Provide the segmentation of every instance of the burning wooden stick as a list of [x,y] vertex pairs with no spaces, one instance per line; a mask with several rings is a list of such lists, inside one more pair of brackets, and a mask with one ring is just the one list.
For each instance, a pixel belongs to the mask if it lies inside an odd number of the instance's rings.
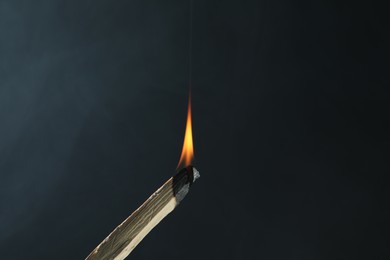
[[146,200],[143,204],[118,226],[114,230],[114,231],[95,248],[85,260],[121,260],[127,257],[148,233],[182,201],[189,191],[190,187],[196,179],[200,177],[199,173],[191,164],[193,157],[192,123],[191,112],[191,103],[189,98],[185,136],[181,155],[179,165],[187,166],[180,170],[176,175],[172,177]]
[[113,259],[118,260],[126,258],[131,252],[151,230],[179,204],[187,194],[191,185],[200,176],[198,171],[193,166],[189,166],[179,171],[176,175],[172,177],[146,200],[146,201],[112,232],[109,236],[90,253],[86,260],[104,260]]

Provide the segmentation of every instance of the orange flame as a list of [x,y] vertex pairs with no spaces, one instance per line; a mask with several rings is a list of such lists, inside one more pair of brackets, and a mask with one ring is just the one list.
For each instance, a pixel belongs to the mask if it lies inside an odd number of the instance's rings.
[[186,127],[182,151],[178,165],[178,169],[180,165],[181,166],[185,167],[190,165],[192,162],[194,155],[193,143],[192,128],[192,123],[191,102],[191,96],[189,96],[187,118]]

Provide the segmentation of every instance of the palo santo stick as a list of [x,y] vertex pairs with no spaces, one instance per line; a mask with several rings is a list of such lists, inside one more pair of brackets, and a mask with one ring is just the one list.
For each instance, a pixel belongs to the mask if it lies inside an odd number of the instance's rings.
[[141,241],[156,225],[174,209],[187,194],[192,183],[200,176],[198,171],[193,166],[188,166],[172,177],[146,200],[143,204],[118,226],[114,230],[110,235],[106,238],[87,256],[86,260],[121,260],[126,258]]

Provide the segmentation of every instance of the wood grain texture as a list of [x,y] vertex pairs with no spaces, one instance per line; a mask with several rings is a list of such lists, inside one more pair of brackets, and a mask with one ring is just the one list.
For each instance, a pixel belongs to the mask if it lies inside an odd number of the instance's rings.
[[[190,186],[195,179],[193,168],[190,166],[183,169],[173,177],[171,178],[155,192],[135,211],[110,234],[106,239],[94,249],[86,259],[87,260],[117,260],[126,258],[131,252],[146,235],[152,229],[167,215],[173,210],[176,206],[187,194]],[[197,176],[199,175],[195,169]]]

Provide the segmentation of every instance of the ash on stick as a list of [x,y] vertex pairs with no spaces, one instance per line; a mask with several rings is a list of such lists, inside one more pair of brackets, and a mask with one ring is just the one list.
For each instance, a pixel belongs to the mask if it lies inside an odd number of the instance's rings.
[[86,260],[118,260],[125,259],[147,234],[181,202],[187,194],[191,186],[196,179],[200,177],[199,173],[193,166],[187,166],[181,170],[174,176],[172,177],[155,192],[136,210],[124,221],[118,226],[87,256]]

